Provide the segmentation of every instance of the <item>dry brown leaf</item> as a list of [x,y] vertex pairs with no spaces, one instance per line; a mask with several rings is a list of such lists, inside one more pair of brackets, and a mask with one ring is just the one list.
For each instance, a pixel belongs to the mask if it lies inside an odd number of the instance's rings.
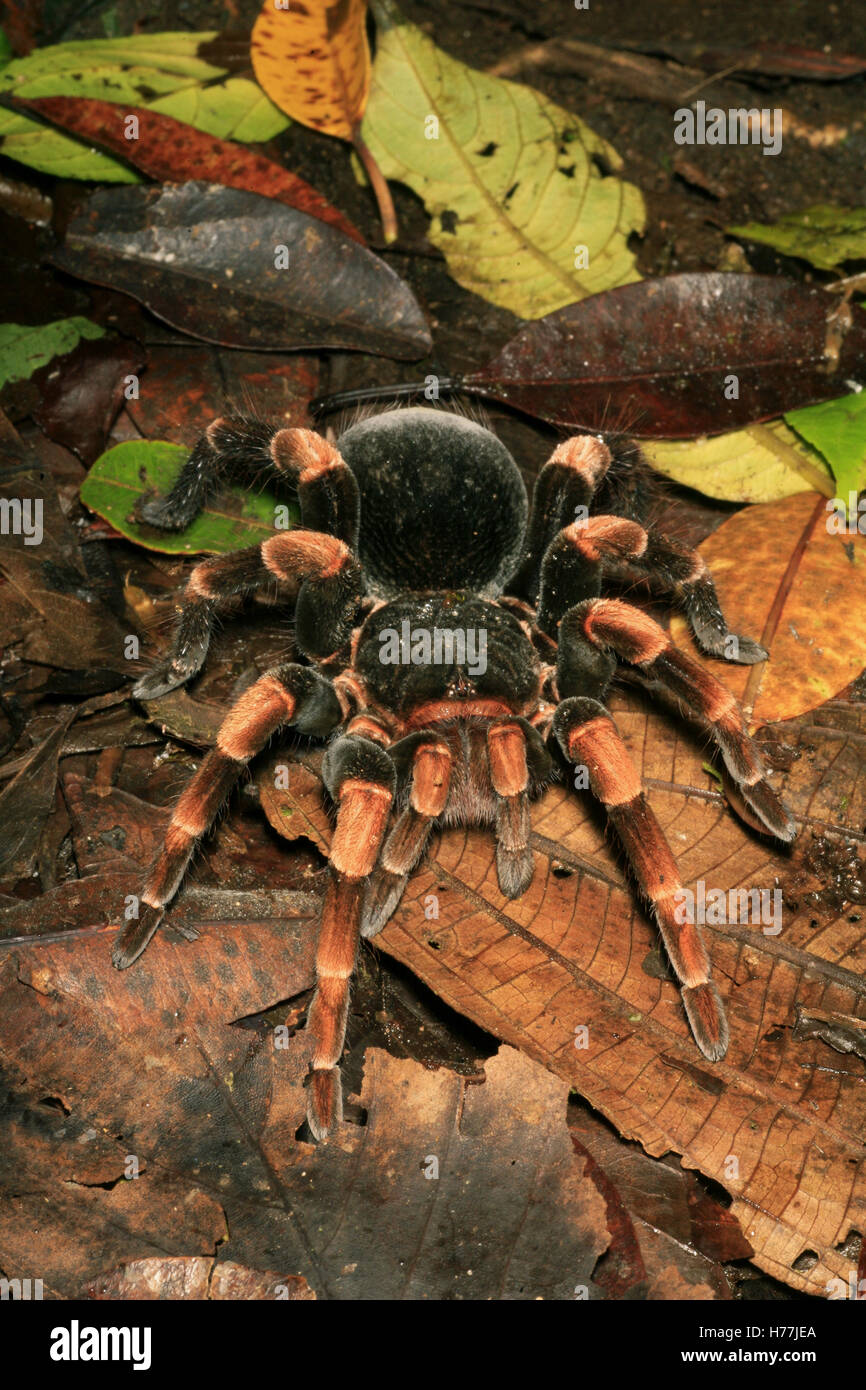
[[[763,1270],[796,1287],[826,1297],[828,1280],[852,1274],[851,1259],[838,1250],[853,1229],[860,1230],[866,1191],[866,1083],[861,1059],[830,1051],[819,1039],[795,1040],[796,1004],[866,1019],[866,945],[862,913],[842,908],[785,907],[781,935],[766,935],[752,923],[704,928],[731,1025],[731,1048],[724,1062],[712,1067],[694,1050],[676,988],[660,956],[657,935],[639,907],[592,807],[559,786],[532,809],[536,876],[525,896],[509,903],[497,888],[492,837],[481,831],[451,831],[443,835],[430,864],[410,881],[403,905],[376,944],[408,966],[449,1005],[565,1078],[627,1138],[637,1139],[653,1155],[673,1152],[724,1186],[735,1198],[731,1209]],[[654,808],[678,857],[686,886],[702,879],[710,887],[783,888],[792,872],[788,858],[733,817],[701,768],[702,751],[673,720],[648,713],[632,698],[614,701],[622,734],[646,781]],[[831,727],[833,707],[824,707],[825,722],[784,730],[794,758],[785,796],[796,817],[821,833],[866,826],[866,799],[857,706],[841,705],[836,713],[849,729]],[[575,1048],[581,1025],[589,1028],[589,1048]],[[439,920],[427,920],[431,893],[438,900]]]
[[316,1296],[303,1277],[250,1269],[233,1262],[197,1257],[169,1257],[129,1261],[86,1285],[85,1294],[97,1300],[240,1300],[315,1301]]
[[721,526],[698,548],[717,584],[724,612],[737,615],[738,628],[760,641],[770,653],[770,661],[750,667],[728,666],[698,653],[681,616],[671,621],[673,639],[729,685],[749,713],[753,724],[794,717],[833,698],[859,674],[866,663],[862,632],[866,606],[866,544],[861,534],[839,535],[828,533],[828,500],[813,493],[801,493],[780,501],[743,508]]

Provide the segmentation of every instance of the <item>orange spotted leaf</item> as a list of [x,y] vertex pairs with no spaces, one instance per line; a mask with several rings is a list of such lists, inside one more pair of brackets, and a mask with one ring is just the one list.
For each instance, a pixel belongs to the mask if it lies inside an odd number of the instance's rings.
[[286,0],[286,8],[276,8],[275,0],[267,0],[253,28],[250,54],[256,78],[273,102],[295,120],[318,131],[352,141],[363,164],[378,202],[385,240],[391,243],[397,236],[396,217],[388,186],[373,156],[360,136],[360,125],[367,103],[371,78],[371,61],[365,26],[366,0]]
[[267,0],[252,31],[252,61],[256,79],[274,102],[294,119],[317,130],[352,141],[365,109],[370,84],[370,56],[365,27],[366,6],[364,0],[291,0],[290,8],[280,9]]

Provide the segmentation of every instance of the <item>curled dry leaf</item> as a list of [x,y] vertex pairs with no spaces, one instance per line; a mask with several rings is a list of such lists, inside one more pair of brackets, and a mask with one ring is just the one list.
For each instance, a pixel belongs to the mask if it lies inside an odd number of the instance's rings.
[[64,243],[51,257],[54,264],[78,277],[129,293],[170,324],[203,340],[239,347],[278,350],[340,347],[410,359],[424,356],[433,345],[427,325],[411,289],[380,258],[324,223],[282,203],[243,190],[196,182],[154,188],[130,187],[100,190],[91,195],[70,223]]
[[303,1277],[247,1268],[234,1262],[200,1257],[156,1257],[130,1261],[86,1284],[84,1294],[96,1300],[232,1300],[315,1301],[316,1296]]
[[[777,503],[756,505],[738,512],[714,532],[698,549],[715,578],[724,611],[738,613],[739,630],[751,633],[770,653],[770,660],[750,668],[726,666],[723,679],[743,703],[754,725],[794,717],[833,697],[859,675],[866,663],[862,634],[866,580],[866,543],[860,534],[834,534],[827,526],[833,519],[833,505],[821,496],[806,492]],[[670,625],[674,639],[717,675],[720,664],[696,652],[683,619],[676,615]]]

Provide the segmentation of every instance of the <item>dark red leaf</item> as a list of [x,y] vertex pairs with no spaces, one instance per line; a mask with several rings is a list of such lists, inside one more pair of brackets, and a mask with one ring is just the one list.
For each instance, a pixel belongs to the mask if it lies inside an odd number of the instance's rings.
[[[629,431],[640,436],[671,438],[720,433],[783,414],[786,410],[847,394],[852,379],[866,380],[866,312],[855,307],[833,371],[826,353],[828,334],[827,316],[837,304],[824,290],[780,277],[714,272],[650,279],[601,293],[528,324],[484,368],[462,379],[471,393],[501,401],[558,425],[595,429],[626,420]],[[736,398],[732,397],[731,377],[737,377]]]
[[[287,204],[330,225],[362,245],[365,238],[347,218],[305,180],[263,156],[231,141],[223,140],[158,112],[98,100],[61,97],[19,99],[18,103],[71,133],[113,152],[155,180],[180,183],[186,179],[204,180],[253,192]],[[137,138],[127,138],[130,116],[138,120]]]
[[103,451],[113,422],[124,399],[126,378],[139,372],[145,364],[147,354],[137,344],[118,338],[106,338],[98,340],[82,340],[71,353],[46,365],[33,378],[41,394],[33,417],[49,438],[71,450],[88,466]]
[[50,257],[55,265],[83,279],[110,286],[140,300],[158,317],[196,337],[230,346],[273,350],[347,348],[414,360],[427,354],[433,343],[421,310],[408,285],[379,258],[332,228],[298,210],[259,195],[213,183],[191,182],[153,188],[134,186],[98,190],[89,197],[70,222],[64,245]]

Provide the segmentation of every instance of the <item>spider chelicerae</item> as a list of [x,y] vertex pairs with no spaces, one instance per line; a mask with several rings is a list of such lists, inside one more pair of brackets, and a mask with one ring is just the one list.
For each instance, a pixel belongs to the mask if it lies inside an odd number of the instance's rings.
[[771,786],[732,693],[671,643],[664,629],[641,608],[603,593],[607,580],[647,580],[678,600],[703,651],[747,664],[767,658],[760,645],[729,633],[710,574],[698,555],[640,523],[641,477],[617,438],[583,433],[559,444],[537,478],[531,508],[519,470],[503,443],[485,426],[459,413],[412,406],[358,420],[333,444],[312,430],[275,427],[247,417],[216,420],[196,446],[170,493],[144,502],[139,514],[150,524],[182,530],[223,478],[270,471],[297,487],[302,525],[248,548],[197,563],[188,577],[170,655],[134,687],[137,698],[152,699],[190,680],[204,664],[214,618],[225,601],[275,583],[294,606],[295,642],[304,659],[271,669],[246,689],[225,717],[215,745],[176,804],[162,849],[143,886],[140,916],[121,931],[112,954],[117,968],[129,967],[151,940],[198,844],[245,765],[284,727],[327,740],[322,777],[337,809],[316,954],[316,988],[306,1023],[313,1042],[307,1116],[315,1138],[325,1138],[343,1115],[339,1070],[359,936],[373,937],[392,916],[436,826],[473,824],[493,827],[499,887],[508,899],[523,895],[533,877],[529,805],[555,774],[556,758],[585,769],[590,789],[603,805],[661,933],[698,1047],[713,1062],[725,1056],[728,1024],[700,932],[675,910],[681,886],[677,865],[604,700],[621,661],[650,686],[664,690],[707,728],[752,815],[769,833],[789,842],[796,829]]

